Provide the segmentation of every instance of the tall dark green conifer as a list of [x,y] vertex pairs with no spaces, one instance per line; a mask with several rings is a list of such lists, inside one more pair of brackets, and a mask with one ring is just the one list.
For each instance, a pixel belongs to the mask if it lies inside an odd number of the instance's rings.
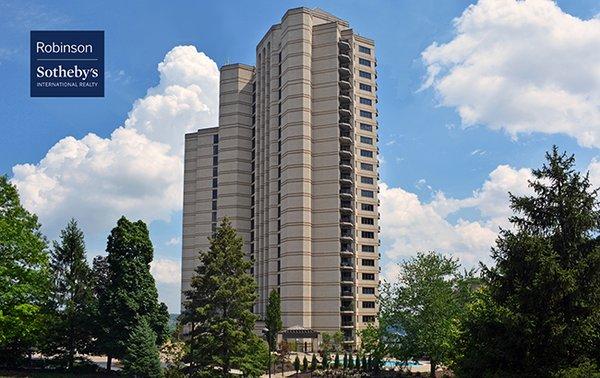
[[470,316],[465,323],[462,347],[463,358],[459,368],[464,375],[475,374],[479,375],[496,374],[507,376],[545,376],[562,368],[588,360],[600,363],[600,215],[596,190],[592,188],[587,175],[582,175],[575,170],[575,158],[559,152],[556,146],[546,156],[546,162],[541,169],[534,170],[531,185],[534,195],[518,197],[510,195],[511,206],[515,214],[510,220],[515,229],[502,231],[492,254],[495,266],[483,270],[487,286],[476,303],[471,307]]
[[75,354],[86,351],[92,339],[92,330],[90,326],[93,314],[93,307],[92,272],[86,261],[85,245],[83,232],[79,229],[76,221],[72,218],[60,235],[60,242],[54,242],[54,247],[51,256],[50,264],[53,282],[53,292],[52,297],[55,316],[50,326],[52,327],[51,343],[57,353],[64,356],[68,369],[72,369]]
[[279,294],[277,290],[273,289],[270,294],[268,300],[266,312],[266,316],[265,323],[267,330],[268,328],[267,340],[272,350],[276,350],[276,341],[277,335],[282,329],[282,324],[280,302],[280,298]]
[[123,371],[127,377],[140,377],[157,378],[162,376],[161,361],[160,363],[159,351],[156,345],[156,336],[154,332],[150,327],[146,319],[142,318],[134,328],[129,336],[123,361]]
[[234,367],[234,362],[245,355],[245,343],[251,338],[256,317],[251,310],[257,297],[255,280],[248,272],[252,263],[246,259],[242,250],[243,242],[231,226],[229,220],[224,218],[210,242],[210,250],[199,252],[199,265],[192,280],[191,289],[185,293],[186,300],[184,304],[185,310],[181,318],[183,322],[193,327],[189,344],[190,353],[187,358],[198,374],[214,374],[214,367],[218,367],[223,376],[227,376],[230,369]]
[[153,248],[147,227],[143,221],[131,222],[122,216],[109,236],[107,246],[108,281],[105,295],[100,296],[99,313],[102,318],[106,320],[106,332],[102,332],[104,339],[99,343],[107,356],[108,363],[112,357],[120,358],[124,356],[130,334],[137,325],[141,318],[145,318],[156,335],[158,346],[163,343],[168,334],[168,323],[169,315],[165,304],[158,301],[158,295],[154,279],[150,272],[150,264],[153,258]]

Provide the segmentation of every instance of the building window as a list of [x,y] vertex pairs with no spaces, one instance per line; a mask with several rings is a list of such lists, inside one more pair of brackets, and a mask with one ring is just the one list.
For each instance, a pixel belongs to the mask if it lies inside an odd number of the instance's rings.
[[374,205],[370,204],[361,204],[361,209],[364,211],[374,211]]
[[372,105],[372,100],[367,98],[360,97],[360,103],[366,105],[370,105],[368,106]]
[[218,155],[218,145],[213,145],[213,155]]
[[217,209],[217,201],[212,201],[212,210],[216,211]]
[[373,165],[371,164],[365,163],[361,163],[361,169],[364,170],[369,171],[373,171]]
[[375,251],[375,246],[373,245],[362,245],[361,247],[361,251],[363,252],[370,253],[374,253]]
[[375,265],[375,260],[373,259],[362,259],[362,264],[363,266],[367,266],[374,267]]
[[219,142],[219,138],[218,134],[214,134],[213,137],[213,143],[215,143],[215,144]]
[[212,199],[217,199],[217,190],[215,189],[213,190],[212,191]]
[[218,163],[218,156],[213,156],[213,165],[217,165]]
[[361,190],[361,196],[363,197],[370,198],[374,198],[374,192],[370,190],[363,190],[365,189]]
[[361,149],[360,151],[360,155],[363,157],[372,158],[373,156],[373,151]]
[[360,123],[360,129],[366,131],[371,131],[373,130],[373,126],[368,124],[362,123]]
[[212,221],[215,222],[217,221],[217,214],[216,212],[212,212]]
[[371,49],[365,46],[359,45],[359,52],[370,55],[371,53]]
[[373,301],[363,301],[362,303],[362,307],[365,308],[371,308],[371,309],[375,308],[375,302]]
[[217,178],[213,178],[212,183],[212,187],[215,188],[217,187],[218,180]]
[[360,70],[359,72],[359,76],[363,78],[369,79],[373,78],[372,77],[371,73]]
[[374,218],[366,217],[361,217],[361,223],[367,225],[374,225]]
[[366,118],[372,119],[372,113],[368,111],[362,110],[360,110],[360,116]]
[[371,137],[361,136],[360,137],[360,142],[366,144],[373,144],[373,139]]
[[371,64],[371,61],[367,59],[361,58],[359,58],[359,63],[360,65],[369,66],[370,68]]
[[374,239],[374,232],[368,231],[361,231],[361,237],[363,238]]
[[372,184],[374,183],[374,179],[371,177],[361,176],[361,183],[366,184]]
[[359,89],[365,91],[371,92],[372,91],[372,87],[370,85],[362,83],[359,83]]
[[365,280],[375,280],[375,274],[373,273],[362,273],[362,279]]
[[366,294],[369,295],[375,294],[375,288],[373,287],[362,287],[362,294]]
[[375,322],[375,316],[371,315],[365,315],[361,317],[363,318],[362,319],[363,323],[371,323]]

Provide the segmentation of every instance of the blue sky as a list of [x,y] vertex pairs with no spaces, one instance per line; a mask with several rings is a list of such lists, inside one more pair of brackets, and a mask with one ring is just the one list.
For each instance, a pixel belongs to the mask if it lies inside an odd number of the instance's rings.
[[[254,63],[254,47],[271,25],[278,22],[287,9],[299,6],[318,7],[349,21],[354,31],[376,40],[378,63],[380,146],[381,151],[383,271],[388,276],[393,275],[395,262],[422,249],[435,249],[461,257],[467,266],[486,258],[493,234],[507,214],[505,191],[526,192],[528,169],[540,166],[544,152],[554,144],[576,154],[580,168],[595,172],[600,138],[596,138],[600,81],[597,55],[600,5],[594,0],[557,1],[556,5],[540,0],[523,5],[504,0],[482,2],[457,22],[471,1],[295,1],[145,2],[57,2],[0,1],[0,136],[0,172],[13,176],[13,166],[28,163],[39,173],[44,170],[39,163],[56,143],[70,135],[77,141],[91,133],[108,140],[115,129],[124,124],[136,100],[146,97],[148,88],[168,86],[160,81],[157,66],[175,46],[192,45],[209,58],[200,58],[192,51],[190,61],[202,67],[211,59],[219,66],[232,62]],[[107,71],[105,98],[29,98],[29,30],[104,29]],[[104,221],[94,226],[95,210],[73,184],[59,194],[67,199],[56,209],[25,188],[37,185],[40,175],[22,171],[15,181],[32,210],[38,211],[50,239],[72,213],[81,206],[88,208],[84,224],[90,256],[103,252],[109,228]],[[166,206],[160,214],[122,208],[123,215],[148,218],[157,257],[167,264],[165,275],[172,273],[180,254],[181,213],[177,206]],[[172,312],[178,312],[178,283],[158,276],[161,299],[167,302]],[[62,172],[52,172],[57,183],[64,179]],[[565,34],[546,32],[564,26]],[[161,204],[160,194],[151,198]],[[48,191],[58,190],[46,182]],[[522,50],[516,43],[525,40]]]

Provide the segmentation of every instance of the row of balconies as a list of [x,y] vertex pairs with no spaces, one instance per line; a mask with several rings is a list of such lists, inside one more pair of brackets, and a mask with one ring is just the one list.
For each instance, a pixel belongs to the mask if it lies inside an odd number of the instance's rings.
[[354,224],[352,215],[353,211],[352,201],[353,197],[353,158],[352,145],[353,141],[352,126],[353,122],[352,95],[351,45],[345,41],[339,41],[338,45],[339,49],[339,65],[338,69],[339,77],[339,107],[340,175],[340,239],[341,243],[340,264],[341,289],[340,296],[342,300],[340,309],[341,317],[341,325],[345,343],[354,343],[354,331],[353,315],[355,305],[353,291],[354,283],[353,238]]

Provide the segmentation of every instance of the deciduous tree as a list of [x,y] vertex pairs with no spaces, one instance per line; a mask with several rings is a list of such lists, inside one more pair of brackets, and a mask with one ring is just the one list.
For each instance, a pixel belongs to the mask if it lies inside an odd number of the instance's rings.
[[150,264],[153,258],[153,247],[146,224],[142,221],[132,222],[122,216],[108,238],[106,262],[108,270],[106,288],[103,295],[99,299],[99,315],[105,322],[105,331],[101,332],[103,339],[99,340],[99,344],[107,356],[107,365],[110,369],[110,361],[112,357],[123,358],[130,334],[141,319],[145,318],[149,326],[155,332],[157,345],[161,346],[168,334],[168,325],[169,315],[165,304],[158,301],[158,294],[155,282],[150,272]]
[[46,329],[47,314],[44,310],[48,304],[50,282],[47,243],[41,232],[37,217],[22,207],[16,187],[9,182],[6,176],[0,176],[0,362],[14,364],[29,350],[38,345]]
[[433,252],[419,253],[414,257],[400,264],[400,271],[397,282],[384,286],[381,299],[381,310],[382,324],[387,326],[385,339],[388,344],[388,353],[403,361],[409,361],[422,356],[428,356],[431,363],[431,375],[434,376],[436,367],[441,364],[452,364],[455,349],[459,336],[459,323],[470,295],[473,272],[461,272],[458,260]]

